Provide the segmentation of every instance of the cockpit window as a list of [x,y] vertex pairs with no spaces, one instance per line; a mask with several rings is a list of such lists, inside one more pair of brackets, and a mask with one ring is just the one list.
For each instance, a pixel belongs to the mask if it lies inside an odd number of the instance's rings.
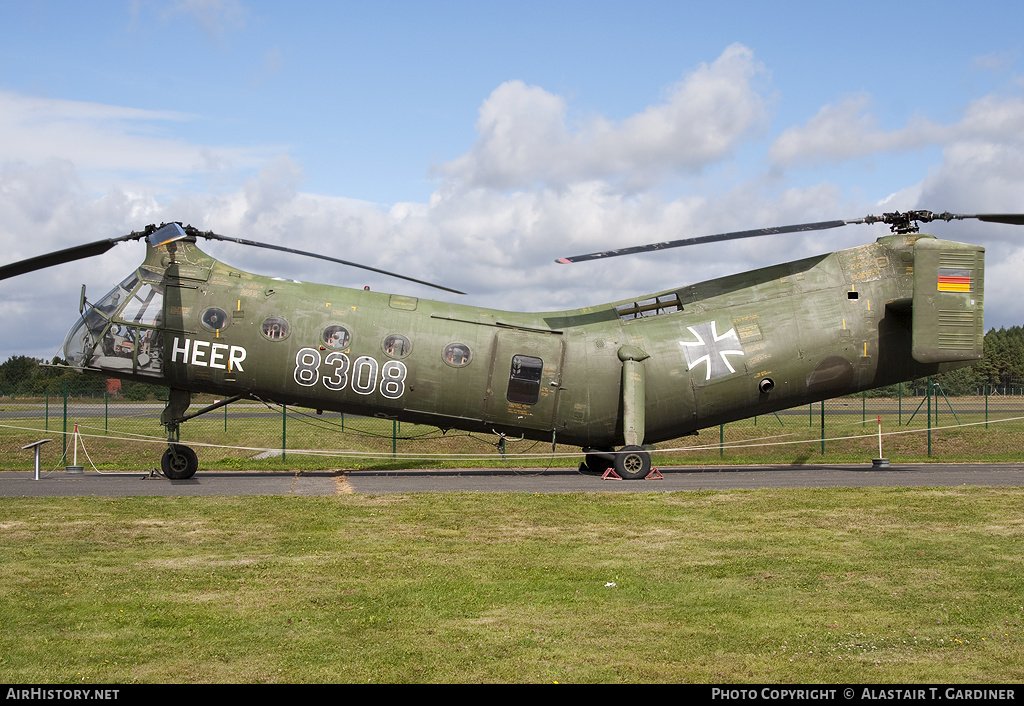
[[[120,318],[127,322],[148,325],[154,325],[158,323],[162,313],[162,288],[158,281],[142,281],[131,292],[126,298],[126,302],[120,314]],[[143,275],[152,275],[144,271]],[[151,276],[144,279],[151,280]]]
[[110,292],[97,303],[90,307],[85,315],[89,329],[97,333],[102,331],[128,299],[134,287],[138,282],[138,278],[134,274]]
[[141,268],[133,273],[98,302],[88,306],[79,322],[69,333],[64,344],[65,357],[72,366],[159,376],[162,371],[161,347],[162,331],[158,328],[162,322],[163,292],[160,277]]

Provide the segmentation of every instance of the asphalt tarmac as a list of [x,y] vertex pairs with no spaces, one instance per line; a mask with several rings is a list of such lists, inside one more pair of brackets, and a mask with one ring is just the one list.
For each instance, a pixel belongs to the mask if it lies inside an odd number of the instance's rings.
[[32,472],[0,472],[0,497],[147,496],[220,496],[277,495],[324,496],[356,493],[371,495],[395,493],[448,492],[510,492],[533,493],[597,492],[658,492],[769,488],[861,487],[1024,486],[1024,463],[972,464],[893,464],[888,468],[873,468],[870,462],[857,465],[737,466],[680,467],[658,469],[661,477],[640,481],[607,480],[572,469],[470,469],[390,471],[232,472],[201,471],[189,480],[171,480],[148,471],[67,473],[64,469],[45,473],[36,481]]

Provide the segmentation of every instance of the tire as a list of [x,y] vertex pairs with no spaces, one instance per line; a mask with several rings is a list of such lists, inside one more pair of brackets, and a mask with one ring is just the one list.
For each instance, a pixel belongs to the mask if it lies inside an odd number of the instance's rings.
[[605,471],[613,466],[613,462],[607,456],[613,451],[611,449],[604,453],[600,452],[596,453],[586,453],[584,462],[580,466],[580,471],[586,473],[591,473],[600,475],[605,473]]
[[651,467],[650,454],[638,446],[626,446],[615,453],[614,468],[617,474],[625,480],[637,480],[644,479],[650,473]]
[[176,444],[170,446],[164,453],[161,460],[161,468],[163,475],[172,480],[183,480],[191,478],[196,472],[198,468],[198,458],[194,450],[186,446]]

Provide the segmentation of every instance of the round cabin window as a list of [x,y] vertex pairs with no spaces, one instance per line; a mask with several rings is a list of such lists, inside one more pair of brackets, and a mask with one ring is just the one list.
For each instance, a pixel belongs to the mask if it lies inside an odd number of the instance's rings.
[[228,314],[222,309],[213,307],[205,310],[201,316],[201,323],[207,329],[216,331],[224,329],[228,323]]
[[323,342],[327,347],[339,349],[348,348],[351,338],[350,332],[345,327],[338,325],[334,325],[326,328],[323,334]]
[[398,334],[394,334],[386,337],[383,342],[383,349],[385,354],[393,358],[405,358],[411,351],[411,343],[409,339],[403,335]]
[[462,343],[451,343],[445,347],[443,357],[446,363],[455,367],[462,367],[469,364],[471,357],[471,352],[468,346]]
[[287,321],[279,317],[269,317],[261,324],[261,330],[264,336],[271,340],[284,340],[288,335],[290,330]]

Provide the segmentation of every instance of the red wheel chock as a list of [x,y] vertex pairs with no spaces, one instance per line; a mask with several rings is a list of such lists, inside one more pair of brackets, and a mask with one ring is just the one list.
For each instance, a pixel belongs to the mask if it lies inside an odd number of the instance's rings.
[[[613,468],[609,467],[604,473],[601,478],[603,480],[623,480],[614,470]],[[652,467],[652,468],[644,480],[663,480],[663,476],[657,468]]]

